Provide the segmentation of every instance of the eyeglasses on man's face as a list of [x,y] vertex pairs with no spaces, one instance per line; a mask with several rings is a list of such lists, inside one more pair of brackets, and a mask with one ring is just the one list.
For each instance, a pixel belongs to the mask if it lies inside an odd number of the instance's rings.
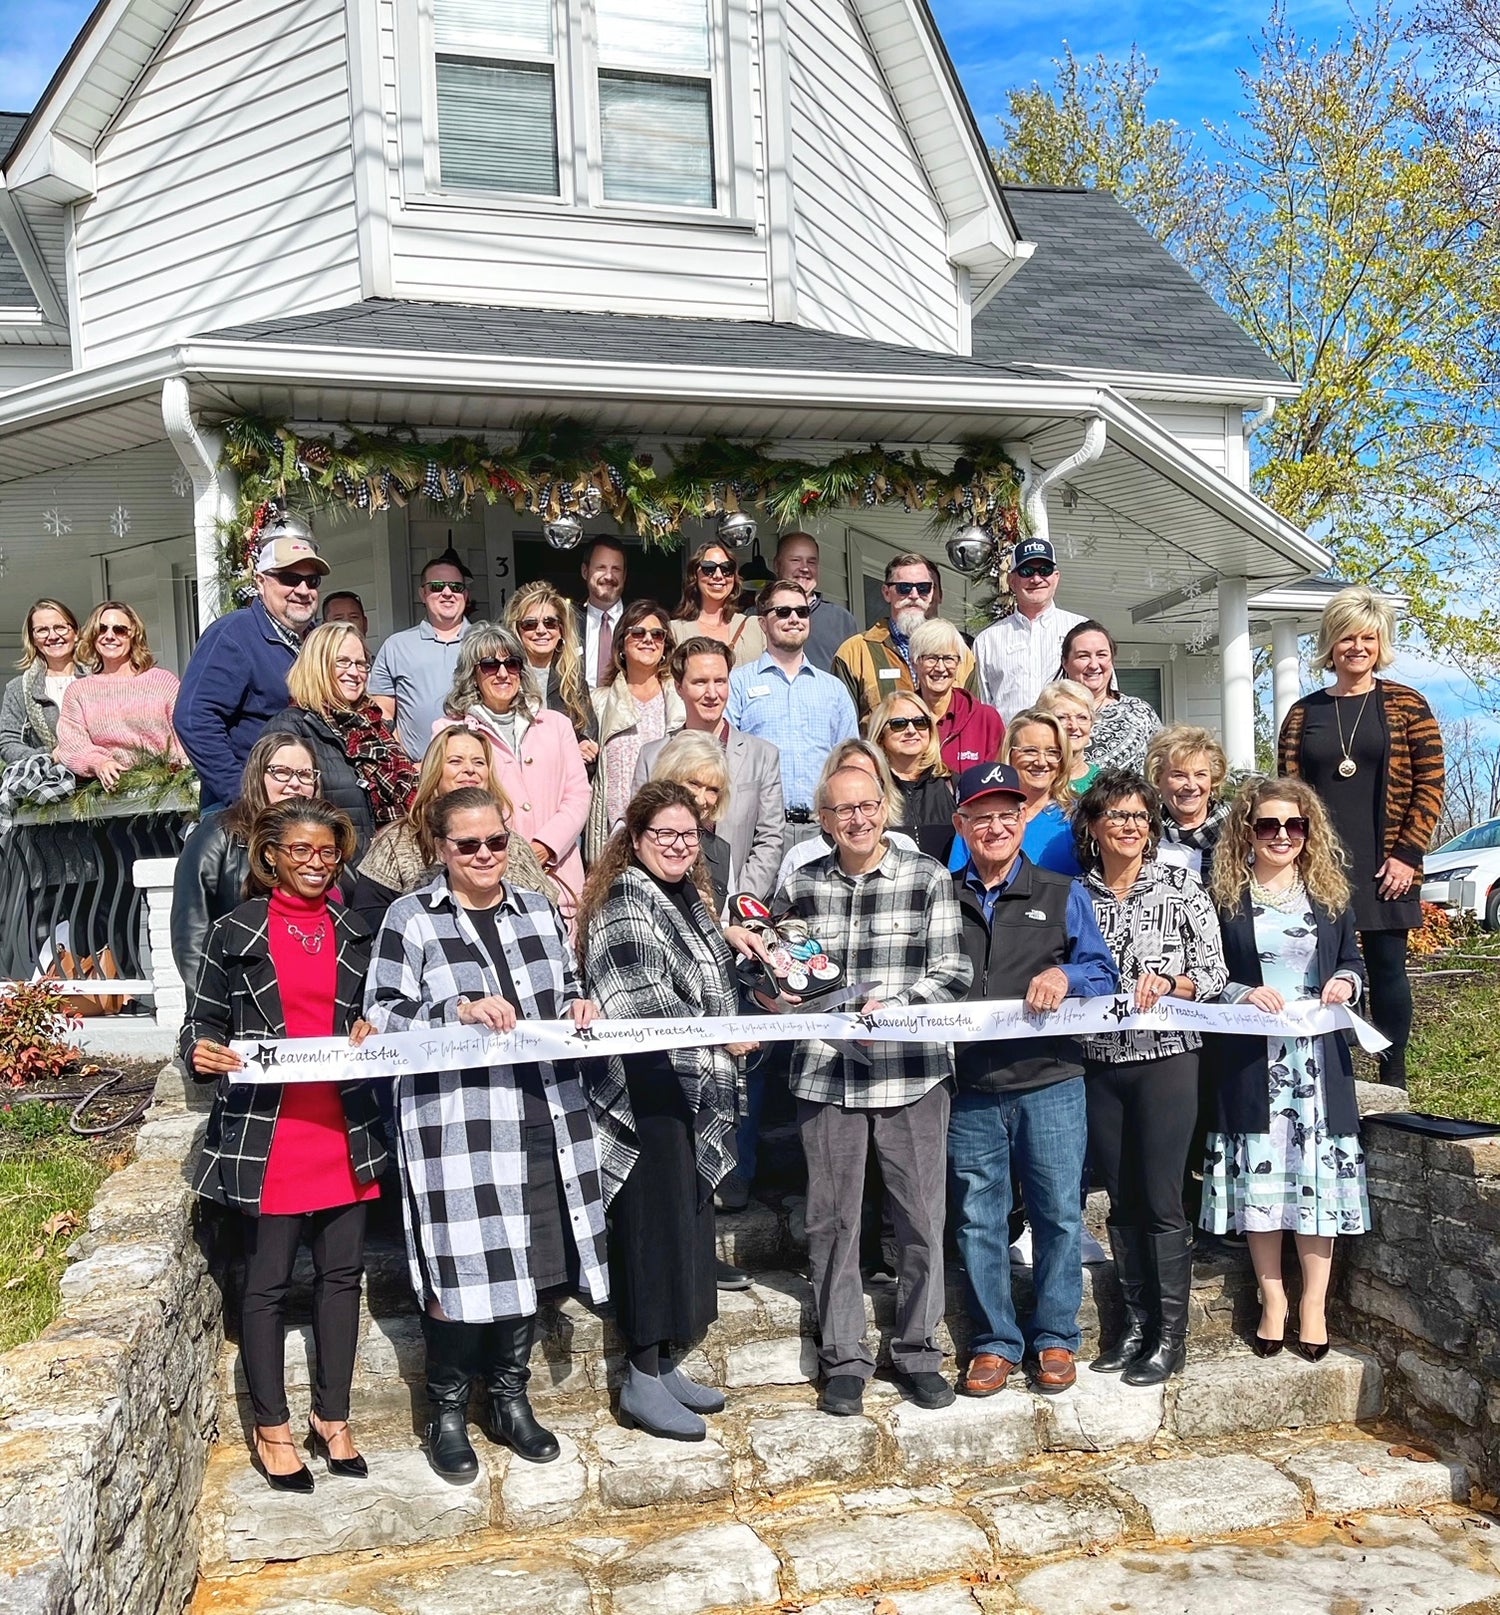
[[810,619],[811,613],[811,607],[805,604],[798,605],[776,605],[767,608],[766,614],[784,622],[791,619],[806,620]]
[[302,865],[318,863],[326,867],[332,867],[342,861],[339,847],[331,845],[317,846],[307,843],[277,844],[276,849],[282,852],[295,864]]
[[519,678],[523,665],[521,659],[513,657],[503,658],[481,658],[476,664],[479,672],[486,677],[496,677],[503,673],[513,679]]
[[1024,822],[1024,809],[1019,806],[980,813],[961,810],[960,815],[965,825],[974,830],[983,832],[993,829],[1014,829]]
[[287,590],[303,588],[316,592],[321,588],[321,574],[315,571],[302,571],[283,569],[266,574]]
[[484,837],[464,837],[460,838],[444,837],[458,856],[466,859],[476,857],[481,848],[496,856],[507,851],[511,837],[509,832],[502,831]]
[[1048,578],[1055,574],[1057,568],[1053,564],[1045,562],[1029,562],[1017,569],[1016,576],[1027,579]]
[[831,813],[837,822],[844,825],[849,825],[861,819],[874,821],[884,803],[877,799],[872,799],[853,803],[832,804],[823,810]]
[[676,848],[695,849],[699,846],[700,835],[698,830],[678,830],[665,827],[650,826],[642,831],[643,836],[659,848],[666,849]]
[[282,786],[294,784],[315,786],[322,776],[317,768],[297,768],[286,765],[272,764],[265,768],[264,775]]
[[924,599],[928,598],[933,592],[933,584],[930,580],[924,581],[912,581],[896,580],[890,586],[900,595],[904,597],[914,596]]
[[441,580],[428,580],[423,586],[428,594],[437,595],[444,594],[463,595],[467,593],[467,584],[461,580]]

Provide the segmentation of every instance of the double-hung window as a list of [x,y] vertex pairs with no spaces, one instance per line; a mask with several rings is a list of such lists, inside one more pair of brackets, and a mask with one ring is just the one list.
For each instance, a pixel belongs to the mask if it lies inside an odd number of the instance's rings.
[[708,0],[431,0],[435,60],[437,167],[443,192],[548,197],[579,205],[633,204],[679,209],[714,209],[718,204],[716,146],[716,61],[719,51]]

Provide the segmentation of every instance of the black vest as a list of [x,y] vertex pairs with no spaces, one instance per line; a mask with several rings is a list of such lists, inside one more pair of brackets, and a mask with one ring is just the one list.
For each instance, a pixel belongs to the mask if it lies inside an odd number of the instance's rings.
[[[964,951],[974,966],[968,1000],[1023,999],[1033,978],[1043,970],[1067,962],[1069,943],[1067,913],[1072,877],[1038,868],[1022,855],[1015,877],[996,902],[991,922],[986,923],[979,897],[967,886],[962,871],[953,877],[962,917]],[[1083,1065],[1076,1039],[1059,1037],[1040,1037],[954,1045],[958,1087],[990,1092],[1037,1088],[1082,1075]]]

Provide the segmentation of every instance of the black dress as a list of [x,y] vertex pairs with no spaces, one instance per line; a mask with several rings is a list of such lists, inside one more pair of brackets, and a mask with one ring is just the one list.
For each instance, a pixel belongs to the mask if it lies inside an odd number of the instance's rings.
[[[521,1128],[527,1164],[525,1207],[529,1222],[529,1267],[538,1291],[565,1285],[578,1288],[579,1272],[577,1248],[572,1237],[564,1190],[557,1164],[555,1134],[539,1067],[533,1064],[510,1066],[510,1074],[520,1093],[522,1105]],[[501,995],[513,1004],[518,1001],[499,933],[500,905],[493,908],[465,910],[491,959],[499,983]]]
[[[664,1342],[683,1348],[701,1339],[718,1315],[715,1224],[712,1196],[700,1196],[692,1120],[678,1077],[665,1052],[625,1056],[623,1062],[640,1155],[610,1207],[608,1229],[611,1295],[619,1328],[633,1350]],[[696,924],[685,882],[655,881],[690,925]]]
[[[1421,926],[1420,891],[1414,887],[1403,899],[1382,900],[1376,873],[1383,863],[1385,788],[1390,749],[1378,684],[1368,695],[1337,697],[1325,689],[1308,697],[1300,753],[1301,775],[1322,799],[1350,860],[1349,875],[1355,924],[1357,931],[1405,931]],[[1338,771],[1346,749],[1356,766],[1353,774],[1345,778]]]

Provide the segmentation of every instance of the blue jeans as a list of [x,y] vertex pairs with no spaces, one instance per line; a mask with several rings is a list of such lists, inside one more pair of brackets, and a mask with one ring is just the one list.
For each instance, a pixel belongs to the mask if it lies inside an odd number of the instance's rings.
[[[994,1353],[1014,1363],[1049,1347],[1077,1351],[1082,1341],[1077,1320],[1082,1301],[1081,1216],[1079,1192],[1087,1141],[1085,1084],[1082,1077],[1012,1094],[960,1091],[953,1101],[948,1134],[949,1162],[955,1185],[956,1240],[967,1275],[968,1303],[975,1327],[970,1353]],[[1033,1237],[1035,1307],[1024,1336],[1013,1304],[1008,1237],[1013,1165],[1022,1190]]]

